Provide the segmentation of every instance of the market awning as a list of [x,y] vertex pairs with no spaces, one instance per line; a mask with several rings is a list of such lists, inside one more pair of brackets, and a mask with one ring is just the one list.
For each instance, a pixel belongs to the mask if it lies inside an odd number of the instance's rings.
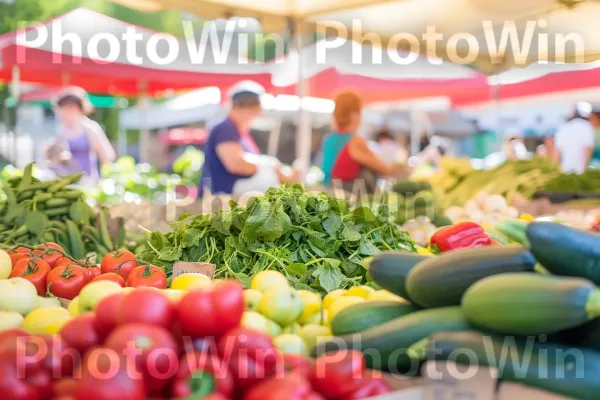
[[[323,98],[333,98],[338,90],[356,90],[366,103],[380,102],[443,96],[449,97],[453,104],[461,104],[490,94],[485,75],[468,67],[427,58],[417,53],[402,52],[396,55],[401,59],[411,62],[406,65],[398,65],[389,54],[371,46],[364,46],[354,42],[347,42],[339,46],[331,47],[331,43],[324,40],[301,49],[300,54],[295,50],[289,54],[281,61],[275,61],[267,64],[272,76],[273,89],[276,93],[287,94],[296,94],[300,64],[303,64],[303,76],[305,77],[306,95]],[[361,63],[345,62],[353,59],[353,53],[363,55]]]
[[[59,95],[63,89],[59,88],[53,88],[51,89],[43,89],[26,92],[21,95],[19,100],[21,103],[36,104],[45,107],[51,107],[53,102]],[[117,107],[119,103],[119,97],[87,94],[92,105],[96,108],[112,108]]]
[[[296,0],[267,0],[261,1],[233,0],[112,0],[131,7],[149,11],[170,8],[177,8],[208,18],[239,16],[257,18],[266,31],[282,33],[286,30],[291,20],[314,32],[317,23],[329,26],[342,26],[344,29],[332,29],[338,36],[348,32],[356,41],[370,33],[376,34],[382,45],[407,48],[429,54],[432,49],[438,57],[454,61],[461,59],[474,65],[481,70],[490,73],[516,65],[522,66],[537,60],[547,60],[564,59],[569,62],[587,62],[600,59],[600,37],[597,33],[598,16],[600,12],[600,2],[588,0],[507,0],[501,1],[479,0]],[[502,35],[510,36],[512,30],[517,40],[515,54],[509,40],[505,51],[498,51]],[[431,26],[435,29],[435,33],[444,35],[439,41],[433,36],[423,37]],[[471,57],[466,57],[470,50],[479,50]]]
[[[242,80],[253,80],[268,88],[271,79],[260,63],[247,63],[236,54],[226,54],[224,59],[216,59],[211,51],[191,53],[184,41],[123,22],[87,9],[80,8],[51,20],[0,36],[0,80],[8,81],[13,80],[16,66],[21,81],[56,87],[70,85],[79,86],[91,92],[128,96],[143,94],[155,95],[165,92],[212,86],[225,89]],[[128,48],[122,36],[135,31],[139,38],[132,49]],[[177,57],[163,66],[164,57],[168,55],[171,48],[178,49]],[[67,36],[76,40],[76,46],[66,40]],[[149,46],[151,36],[153,45]],[[155,48],[155,53],[148,48]],[[113,39],[105,39],[110,35]]]

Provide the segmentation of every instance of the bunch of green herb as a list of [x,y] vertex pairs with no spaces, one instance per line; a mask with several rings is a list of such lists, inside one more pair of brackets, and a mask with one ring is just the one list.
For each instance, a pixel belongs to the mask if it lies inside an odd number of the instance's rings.
[[231,210],[193,216],[184,216],[173,225],[173,230],[165,235],[154,231],[140,255],[141,259],[163,267],[169,275],[174,263],[179,260],[212,263],[217,266],[215,278],[237,278],[247,287],[252,276],[261,271],[269,269],[281,271],[295,287],[323,291],[329,291],[367,283],[366,272],[361,263],[364,258],[388,250],[415,251],[414,243],[406,232],[399,230],[393,223],[394,217],[388,204],[350,208],[345,200],[329,197],[325,194],[307,191],[300,184],[269,190],[265,195],[252,199],[246,208],[231,202]]

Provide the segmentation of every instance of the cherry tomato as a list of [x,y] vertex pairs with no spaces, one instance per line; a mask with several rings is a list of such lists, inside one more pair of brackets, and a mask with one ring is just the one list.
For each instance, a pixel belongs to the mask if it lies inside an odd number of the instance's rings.
[[122,276],[126,282],[131,271],[138,266],[135,255],[131,252],[126,250],[117,250],[107,254],[102,260],[101,265],[101,271],[103,274],[113,272],[117,273]]
[[21,277],[26,279],[33,283],[37,290],[39,296],[42,296],[46,294],[46,280],[51,268],[45,261],[40,258],[30,258],[24,259],[18,261],[11,272],[10,277]]
[[176,372],[178,364],[178,347],[172,335],[164,328],[147,324],[129,323],[118,327],[109,335],[104,344],[106,348],[111,349],[122,355],[127,348],[131,352],[131,345],[134,344],[134,357],[136,365],[142,374],[145,386],[149,394],[160,394],[166,387]]
[[41,254],[47,249],[51,249],[41,257],[42,259],[48,263],[51,268],[54,268],[54,265],[57,260],[63,257],[61,253],[50,250],[52,249],[56,249],[63,253],[65,252],[63,248],[59,245],[55,243],[51,242],[47,242],[45,243],[35,247],[37,247],[45,250],[35,250],[32,254],[37,255]]
[[94,320],[95,328],[102,337],[106,337],[117,325],[117,310],[121,301],[124,297],[124,293],[118,293],[109,296],[101,300],[98,304],[95,310],[96,319]]
[[95,277],[91,280],[91,282],[104,280],[111,281],[118,283],[121,287],[125,287],[125,282],[121,276],[116,273],[107,273],[105,274],[101,274]]
[[89,349],[100,344],[101,339],[95,328],[95,315],[92,313],[87,313],[76,317],[65,324],[61,329],[60,334],[68,346],[78,351],[81,356]]
[[[208,290],[194,290],[186,293],[177,305],[177,316],[183,331],[198,337],[215,336],[219,336],[232,329],[239,326],[245,308],[243,296],[243,288],[239,282],[235,281],[224,281]],[[198,317],[200,314],[202,318]]]
[[86,275],[88,279],[88,282],[93,280],[97,277],[101,275],[101,269],[100,267],[96,265],[97,266],[84,266],[84,270],[86,271]]
[[68,265],[55,268],[51,270],[47,277],[47,290],[55,296],[61,298],[71,300],[76,297],[83,288],[88,282],[84,268],[72,263]]
[[173,319],[173,306],[166,296],[159,291],[149,288],[141,288],[125,294],[123,301],[121,301],[117,310],[117,321],[119,325],[136,322],[160,326],[167,328],[170,326]]
[[34,255],[30,253],[24,253],[12,252],[10,253],[9,254],[9,258],[10,256],[12,266],[14,267],[19,260],[31,258]]
[[129,275],[126,284],[129,287],[153,287],[161,289],[166,289],[167,285],[167,278],[165,273],[160,267],[149,265],[135,267]]

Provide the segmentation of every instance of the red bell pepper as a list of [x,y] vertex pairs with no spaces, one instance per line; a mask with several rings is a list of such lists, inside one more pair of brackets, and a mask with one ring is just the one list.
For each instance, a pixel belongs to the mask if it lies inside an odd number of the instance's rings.
[[365,362],[362,353],[355,350],[341,350],[336,352],[327,353],[319,357],[316,361],[310,374],[310,378],[313,388],[328,399],[335,399],[342,398],[360,388],[363,384],[363,376],[365,368]]
[[253,387],[245,393],[243,400],[317,400],[323,398],[318,394],[313,392],[311,385],[307,378],[298,373],[292,373],[280,378],[275,377],[267,379]]
[[434,233],[430,240],[430,250],[434,253],[441,253],[454,250],[478,247],[482,246],[491,245],[492,239],[485,232],[481,226],[473,222],[462,222],[453,225],[441,228]]
[[376,376],[372,370],[365,370],[362,380],[362,384],[359,388],[343,397],[343,400],[356,400],[368,398],[390,393],[392,390],[391,386],[380,376]]
[[191,399],[202,398],[200,395],[206,396],[213,393],[217,393],[221,394],[225,397],[231,397],[234,391],[234,379],[229,367],[216,356],[201,352],[193,352],[185,354],[180,361],[179,365],[172,388],[172,396],[176,398],[189,398]]

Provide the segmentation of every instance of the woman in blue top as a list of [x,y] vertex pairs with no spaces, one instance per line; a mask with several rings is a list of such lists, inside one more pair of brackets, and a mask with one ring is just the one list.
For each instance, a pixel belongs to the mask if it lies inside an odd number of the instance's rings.
[[[70,154],[70,158],[63,161],[63,167],[68,166],[68,168],[56,169],[61,174],[83,172],[88,181],[96,181],[100,178],[99,169],[99,164],[112,162],[116,158],[114,150],[108,139],[99,124],[86,117],[93,109],[84,90],[77,88],[71,88],[64,91],[55,102],[57,115],[60,123],[57,137],[50,148],[56,152],[57,148],[61,148],[64,154]],[[48,157],[52,159],[51,154],[46,153]]]

